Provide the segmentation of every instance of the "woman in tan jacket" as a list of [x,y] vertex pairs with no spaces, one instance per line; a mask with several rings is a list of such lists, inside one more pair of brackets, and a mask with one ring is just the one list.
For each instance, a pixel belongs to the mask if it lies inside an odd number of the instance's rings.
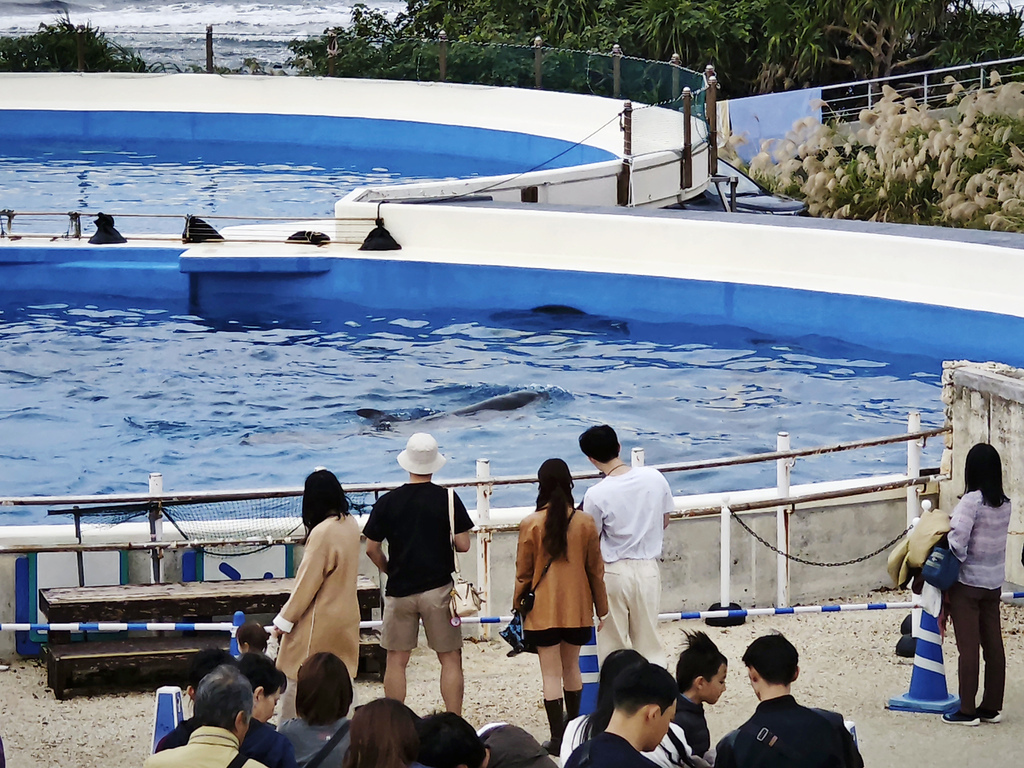
[[360,530],[355,518],[348,513],[349,505],[341,485],[333,472],[320,469],[306,478],[302,503],[302,518],[307,534],[304,550],[291,596],[274,620],[274,635],[283,635],[276,665],[288,677],[288,685],[281,701],[281,721],[295,717],[295,694],[298,669],[307,658],[319,652],[332,652],[343,661],[350,676],[354,677],[358,664],[360,618],[356,587],[360,549]]
[[[538,472],[539,488],[535,512],[525,518],[519,527],[514,604],[521,612],[527,610],[524,620],[525,641],[537,647],[542,676],[544,704],[551,732],[551,740],[544,745],[551,754],[559,754],[566,716],[563,712],[563,697],[569,721],[579,715],[582,685],[579,667],[580,647],[588,643],[592,635],[595,609],[601,626],[609,610],[604,582],[604,565],[599,545],[599,535],[593,517],[576,511],[572,496],[573,484],[568,466],[562,459],[549,459],[542,464]],[[530,593],[536,596],[530,609]]]

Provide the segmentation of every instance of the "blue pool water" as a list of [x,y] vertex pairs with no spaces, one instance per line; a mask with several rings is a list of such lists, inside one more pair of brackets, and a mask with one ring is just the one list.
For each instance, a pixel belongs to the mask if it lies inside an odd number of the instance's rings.
[[[0,495],[144,491],[148,472],[162,471],[167,490],[298,485],[314,465],[328,465],[347,483],[402,479],[395,458],[413,429],[430,429],[450,459],[442,478],[471,477],[477,458],[491,458],[493,475],[532,473],[548,456],[562,456],[578,471],[589,467],[575,443],[584,428],[605,421],[618,427],[624,447],[644,446],[650,464],[772,450],[777,430],[791,431],[795,448],[901,432],[909,410],[922,410],[925,424],[940,425],[939,359],[881,353],[820,338],[770,338],[737,328],[645,324],[614,319],[529,312],[474,313],[380,311],[336,304],[307,308],[302,318],[243,316],[215,322],[187,314],[185,308],[113,299],[57,303],[38,296],[0,305]],[[799,461],[794,471],[794,483],[894,471],[906,463],[903,444]],[[547,397],[518,411],[395,423],[393,431],[381,432],[355,413],[360,407],[389,411],[403,418],[441,414],[486,398],[523,388],[543,392]],[[677,475],[670,479],[677,493],[774,484],[774,464]],[[495,504],[530,503],[530,490],[498,492]],[[42,510],[4,511],[6,524],[41,518]],[[928,443],[926,464],[937,464],[941,446],[937,439]]]
[[[650,464],[772,450],[778,430],[791,431],[794,446],[803,447],[902,432],[908,411],[920,410],[926,425],[941,424],[939,353],[914,357],[801,334],[789,328],[770,332],[709,325],[707,317],[689,316],[684,302],[671,323],[492,307],[443,310],[388,304],[386,290],[361,303],[304,301],[301,314],[246,305],[228,312],[192,314],[185,298],[152,300],[104,298],[102,286],[112,275],[79,267],[74,280],[95,279],[87,296],[29,289],[0,292],[0,496],[145,491],[148,472],[163,472],[166,490],[296,486],[315,465],[329,466],[347,483],[402,479],[395,458],[413,429],[430,429],[450,459],[443,478],[471,477],[477,458],[491,458],[493,475],[532,473],[549,456],[562,456],[578,471],[590,468],[576,448],[580,431],[603,421],[618,427],[624,447],[644,446]],[[158,142],[99,135],[128,129],[113,120],[82,127],[93,132],[85,152],[68,124],[46,123],[53,135],[35,141],[25,135],[30,122],[4,118],[19,134],[0,150],[0,206],[24,210],[137,210],[224,215],[327,216],[344,191],[368,182],[522,171],[552,151],[552,145],[527,146],[515,135],[499,136],[491,148],[463,141],[461,158],[396,150],[355,151],[351,144],[323,148],[284,142],[236,144],[168,137]],[[905,463],[905,446],[801,460],[795,468],[794,483],[899,470]],[[672,476],[677,493],[772,485],[774,465]],[[462,417],[442,415],[489,397],[525,388],[544,396],[522,410]],[[394,430],[380,432],[355,412],[362,407],[398,415]],[[45,509],[4,510],[0,523],[41,520]],[[530,488],[497,492],[496,505],[530,503]],[[198,122],[165,127],[152,119],[144,127],[182,133],[216,127]],[[928,444],[926,463],[937,464],[941,445]],[[171,232],[165,223],[132,222],[132,232],[145,225]],[[175,260],[167,274],[183,281]]]

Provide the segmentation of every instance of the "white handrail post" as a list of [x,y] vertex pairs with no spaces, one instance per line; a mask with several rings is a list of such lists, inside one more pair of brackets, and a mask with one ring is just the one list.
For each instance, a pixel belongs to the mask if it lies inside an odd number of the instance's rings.
[[923,77],[923,103],[926,108],[928,104],[928,76],[927,71]]
[[[163,516],[158,506],[150,509],[150,542],[156,542],[162,540],[163,524]],[[162,551],[154,548],[151,553],[151,583],[161,583],[162,579],[161,568]],[[149,495],[158,496],[163,494],[163,480],[162,473],[151,472],[149,476]]]
[[731,586],[731,555],[730,522],[731,512],[729,506],[729,496],[722,496],[722,502],[720,524],[721,531],[720,536],[721,555],[720,568],[720,605],[723,610],[727,610],[730,604]]
[[[492,609],[491,593],[490,548],[492,533],[489,529],[491,518],[490,510],[494,484],[482,484],[477,486],[477,554],[477,582],[485,600],[485,609]],[[478,459],[476,463],[476,475],[478,480],[490,479],[491,475],[489,459]],[[490,639],[490,625],[480,624],[480,635],[485,639]],[[493,609],[489,615],[498,615]]]
[[[777,555],[777,607],[785,607],[789,605],[788,599],[789,583],[788,539],[787,506],[781,505],[777,508],[777,519],[776,548],[780,551]],[[776,459],[777,481],[777,492],[780,499],[786,498],[790,495],[791,465],[790,460],[785,458]],[[786,452],[790,450],[790,436],[788,432],[779,432],[777,436],[777,451]]]
[[631,451],[631,467],[641,467],[645,466],[645,452],[643,447],[634,447]]
[[[922,447],[922,439],[918,439],[907,441],[907,478],[916,478],[920,476]],[[914,519],[920,515],[918,486],[912,485],[906,488],[906,523],[909,528]],[[921,431],[921,416],[919,412],[913,411],[908,414],[908,435]]]

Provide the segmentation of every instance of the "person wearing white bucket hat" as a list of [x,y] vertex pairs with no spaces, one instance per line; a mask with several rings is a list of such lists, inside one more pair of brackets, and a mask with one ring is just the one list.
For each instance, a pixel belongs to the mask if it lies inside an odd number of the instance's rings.
[[[363,531],[367,541],[367,556],[388,577],[380,645],[388,652],[383,691],[387,698],[404,701],[406,694],[406,669],[413,649],[417,646],[419,625],[422,620],[429,647],[436,652],[441,665],[441,693],[447,710],[461,715],[464,685],[461,651],[462,633],[458,622],[453,622],[449,602],[455,566],[452,541],[457,552],[468,552],[473,523],[461,499],[454,493],[454,531],[450,525],[448,491],[432,482],[432,475],[443,467],[447,460],[439,451],[436,440],[427,433],[416,433],[409,438],[405,449],[398,456],[398,464],[409,473],[409,482],[381,497],[375,504]],[[388,554],[381,545],[385,540],[388,544]]]

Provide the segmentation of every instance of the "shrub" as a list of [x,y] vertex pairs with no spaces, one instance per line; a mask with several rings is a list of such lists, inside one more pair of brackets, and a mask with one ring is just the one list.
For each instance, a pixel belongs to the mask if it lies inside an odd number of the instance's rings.
[[798,122],[788,138],[771,146],[767,141],[750,165],[752,174],[774,190],[806,200],[812,216],[1016,231],[1024,231],[1024,82],[998,83],[998,74],[993,75],[994,88],[967,92],[958,84],[952,83],[948,109],[930,110],[886,87],[883,98],[872,109],[861,111],[859,125],[819,124],[814,120]]
[[[15,37],[0,37],[0,71],[11,72],[66,72],[78,70],[78,28],[65,16],[50,24],[41,24],[37,33]],[[87,24],[82,27],[85,71],[143,72],[147,70],[146,62],[132,50],[111,41],[100,31]]]

